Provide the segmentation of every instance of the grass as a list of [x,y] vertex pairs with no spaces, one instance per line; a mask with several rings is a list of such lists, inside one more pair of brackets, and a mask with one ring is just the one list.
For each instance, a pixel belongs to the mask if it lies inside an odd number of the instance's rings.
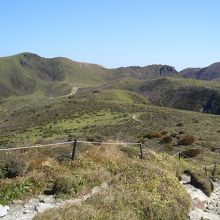
[[[24,152],[16,155],[27,163],[27,169],[23,176],[19,176],[14,179],[0,179],[0,203],[5,204],[14,199],[27,199],[39,194],[51,191],[61,198],[75,198],[89,191],[93,187],[107,181],[110,185],[109,189],[101,192],[79,206],[55,210],[40,215],[35,219],[54,219],[54,215],[58,219],[79,218],[80,216],[85,219],[102,219],[109,215],[111,219],[123,218],[140,219],[163,219],[163,215],[170,219],[186,219],[186,214],[191,200],[178,182],[178,176],[190,167],[192,172],[203,174],[200,178],[205,178],[204,167],[187,159],[178,160],[174,158],[166,162],[167,153],[172,154],[190,148],[199,148],[203,151],[193,159],[209,164],[217,162],[216,176],[220,175],[219,164],[220,155],[212,152],[211,148],[217,144],[219,140],[218,125],[220,120],[218,116],[159,107],[138,103],[130,102],[130,93],[123,93],[113,90],[111,95],[122,97],[126,95],[129,99],[123,102],[115,102],[111,100],[97,100],[95,94],[83,99],[73,97],[69,98],[51,100],[47,102],[41,102],[34,108],[30,97],[30,106],[20,109],[14,118],[9,114],[14,113],[11,104],[7,105],[10,113],[6,114],[9,121],[4,122],[5,130],[2,126],[1,142],[5,140],[9,147],[12,143],[19,146],[37,143],[54,142],[58,140],[66,140],[75,138],[90,139],[100,138],[108,140],[139,141],[147,134],[154,131],[161,135],[155,139],[144,139],[146,145],[152,149],[159,152],[161,148],[163,136],[172,136],[173,140],[169,143],[172,149],[161,155],[165,159],[161,161],[144,151],[145,159],[141,162],[138,149],[119,146],[112,146],[108,148],[101,146],[83,146],[79,148],[78,156],[76,161],[70,161],[71,147],[36,150]],[[178,138],[193,134],[195,141],[191,146],[177,146]],[[57,187],[60,179],[66,179],[63,185],[67,185],[65,189]],[[0,155],[1,163],[10,155]],[[132,118],[135,113],[139,120],[138,122]],[[212,171],[208,169],[208,175],[211,176]]]
[[[135,94],[116,90],[111,91],[106,91],[101,94],[102,98],[98,97],[100,95],[95,93],[86,98],[86,96],[47,100],[43,99],[40,95],[34,99],[30,96],[26,97],[10,98],[7,102],[0,104],[0,110],[4,112],[0,118],[1,124],[0,143],[2,147],[31,145],[37,143],[43,143],[61,141],[76,138],[87,139],[87,138],[107,140],[110,139],[114,140],[139,141],[147,134],[154,131],[159,133],[165,131],[169,135],[181,138],[188,135],[195,136],[195,142],[191,146],[195,148],[207,149],[207,156],[212,148],[217,146],[220,141],[219,130],[219,126],[220,120],[218,116],[187,111],[178,110],[142,104],[142,98],[138,99]],[[146,139],[146,144],[155,150],[159,151],[161,147],[166,146],[162,142],[162,137],[154,140]],[[173,137],[170,154],[187,148],[183,146],[176,146],[178,139]],[[219,153],[214,157],[208,157],[204,161],[210,163],[219,162]],[[133,119],[134,113],[139,121]],[[23,102],[23,107],[18,104]],[[119,96],[118,101],[115,99]],[[109,100],[106,99],[110,96]]]
[[[67,179],[68,191],[61,189],[55,195],[60,198],[77,197],[87,192],[93,187],[101,184],[105,182],[109,183],[109,188],[103,191],[91,198],[81,205],[52,210],[36,217],[35,219],[92,219],[103,219],[107,217],[110,219],[116,219],[120,217],[125,220],[128,216],[132,219],[164,219],[164,215],[168,219],[186,219],[187,212],[190,207],[190,199],[179,183],[176,173],[180,170],[184,170],[186,164],[175,159],[168,162],[164,154],[164,160],[159,161],[153,156],[149,155],[143,160],[139,159],[139,150],[135,147],[117,146],[113,145],[103,146],[82,145],[79,149],[78,153],[77,160],[73,161],[67,158],[69,148],[56,148],[48,153],[43,150],[36,150],[18,154],[19,158],[24,158],[27,164],[26,172],[24,176],[13,179],[5,179],[1,180],[0,189],[0,202],[4,205],[14,199],[25,199],[44,192],[53,190],[58,178]],[[58,159],[56,155],[56,150],[63,154],[65,160]],[[173,165],[179,162],[179,166]],[[143,152],[147,155],[146,151]]]
[[[70,160],[71,146],[66,146],[62,148],[54,147],[47,149],[20,151],[16,152],[16,158],[25,162],[24,168],[16,178],[6,180],[3,168],[7,160],[13,153],[0,153],[0,204],[7,204],[16,199],[27,199],[43,193],[54,193],[56,197],[65,198],[76,198],[90,191],[92,187],[108,182],[109,188],[89,199],[84,203],[78,206],[50,211],[36,217],[36,219],[93,219],[165,219],[186,219],[186,214],[189,208],[190,199],[179,183],[178,178],[186,169],[193,174],[196,183],[209,195],[211,190],[207,177],[213,177],[212,169],[208,167],[205,173],[203,164],[210,165],[216,162],[217,166],[214,176],[220,177],[220,154],[210,151],[220,143],[219,116],[150,105],[149,100],[158,105],[197,110],[201,108],[203,93],[215,91],[217,95],[220,87],[217,82],[200,81],[175,77],[142,80],[148,75],[157,74],[159,66],[122,68],[118,69],[108,70],[97,65],[74,62],[64,58],[44,59],[32,54],[24,54],[0,59],[0,85],[0,91],[2,95],[0,102],[0,147],[5,148],[25,146],[77,139],[101,141],[124,141],[141,142],[153,150],[161,154],[162,160],[151,155],[148,151],[144,150],[144,160],[139,160],[139,149],[134,147],[81,145],[77,150],[77,161]],[[189,151],[193,149],[198,149],[200,153],[194,157],[196,163],[186,158],[168,160],[169,156],[180,151]],[[189,136],[196,138],[187,146],[180,144],[179,140]],[[58,97],[69,93],[73,86],[81,87],[74,96],[64,97]],[[10,76],[13,69],[17,69],[17,75]],[[196,96],[192,96],[192,92],[196,91]],[[57,97],[51,100],[49,96]],[[44,68],[46,72],[42,74]],[[134,78],[128,76],[132,74]]]

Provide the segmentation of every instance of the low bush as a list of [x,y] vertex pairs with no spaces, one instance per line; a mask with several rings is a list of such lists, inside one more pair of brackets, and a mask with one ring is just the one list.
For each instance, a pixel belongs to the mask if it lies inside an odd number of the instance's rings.
[[174,149],[172,145],[169,143],[168,143],[164,145],[164,149],[167,151],[172,151]]
[[168,134],[168,132],[166,131],[162,131],[160,132],[162,136]]
[[162,136],[160,132],[156,131],[153,131],[148,133],[143,137],[150,139],[159,138],[161,138],[161,136]]
[[183,157],[191,157],[189,158],[196,157],[200,152],[201,154],[201,150],[199,149],[189,149],[181,152]]
[[25,163],[23,162],[25,161],[19,160],[16,158],[10,158],[6,160],[2,168],[4,176],[4,177],[9,178],[14,178],[18,176],[22,176],[26,167]]
[[135,157],[133,158],[137,158],[140,152],[139,153],[139,148],[135,147],[127,146],[121,146],[119,149],[129,157],[131,158]]
[[176,133],[171,133],[170,137],[171,135],[171,137],[176,138],[177,135],[178,137],[178,134]]
[[191,135],[187,135],[183,137],[178,140],[178,145],[183,145],[187,146],[193,144],[195,140],[195,138]]
[[72,188],[72,184],[71,180],[68,177],[62,176],[58,177],[57,177],[54,182],[52,192],[55,194],[66,194],[71,193]]
[[184,124],[180,122],[181,123],[176,124],[177,127],[181,127],[185,125]]
[[202,190],[207,196],[211,196],[210,195],[214,188],[212,183],[210,179],[204,175],[193,172],[189,170],[186,170],[183,172],[191,176],[191,180],[190,184],[197,188]]
[[161,141],[161,143],[168,143],[172,142],[173,138],[171,136],[167,135],[168,136],[164,136]]

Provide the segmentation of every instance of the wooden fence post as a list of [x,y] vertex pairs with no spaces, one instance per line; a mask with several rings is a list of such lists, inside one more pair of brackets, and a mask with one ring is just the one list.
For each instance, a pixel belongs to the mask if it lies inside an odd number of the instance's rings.
[[178,155],[179,155],[179,161],[181,157],[181,155],[180,151]]
[[76,156],[76,149],[77,143],[77,139],[74,139],[73,147],[72,150],[72,154],[71,159],[74,160]]
[[215,162],[214,168],[212,174],[212,176],[214,176],[216,168],[216,164]]
[[144,158],[143,151],[142,144],[140,144],[140,158],[143,159]]
[[207,176],[208,175],[207,172],[207,167],[205,165],[205,175]]

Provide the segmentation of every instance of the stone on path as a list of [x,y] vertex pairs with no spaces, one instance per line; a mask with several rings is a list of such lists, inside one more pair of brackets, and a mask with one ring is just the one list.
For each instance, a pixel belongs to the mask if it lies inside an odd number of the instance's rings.
[[35,210],[39,213],[41,213],[48,209],[55,207],[54,206],[50,204],[46,203],[43,203],[41,202],[37,204],[35,208]]
[[7,206],[0,205],[0,217],[2,217],[6,216],[9,209],[9,207]]

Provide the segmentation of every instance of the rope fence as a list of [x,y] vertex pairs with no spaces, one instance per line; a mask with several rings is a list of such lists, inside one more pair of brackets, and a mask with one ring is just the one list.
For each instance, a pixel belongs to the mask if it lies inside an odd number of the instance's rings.
[[[4,152],[20,150],[27,150],[37,148],[43,148],[59,146],[63,146],[69,144],[73,144],[72,154],[71,158],[74,160],[76,156],[76,149],[77,143],[91,144],[114,145],[138,145],[140,148],[140,158],[142,159],[144,158],[144,154],[143,149],[145,149],[153,155],[158,158],[163,159],[163,156],[154,151],[145,145],[141,143],[135,142],[106,142],[90,141],[76,140],[76,139],[72,141],[62,142],[47,144],[34,145],[30,146],[22,147],[6,148],[0,149],[0,152]],[[195,160],[181,152],[177,152],[169,157],[167,160],[170,160],[175,157],[178,156],[180,161],[181,156],[190,160],[200,165],[205,167],[205,171],[207,171],[207,168],[211,168],[214,167],[214,172],[216,168],[216,162],[215,164],[207,165],[209,164],[204,164]]]

